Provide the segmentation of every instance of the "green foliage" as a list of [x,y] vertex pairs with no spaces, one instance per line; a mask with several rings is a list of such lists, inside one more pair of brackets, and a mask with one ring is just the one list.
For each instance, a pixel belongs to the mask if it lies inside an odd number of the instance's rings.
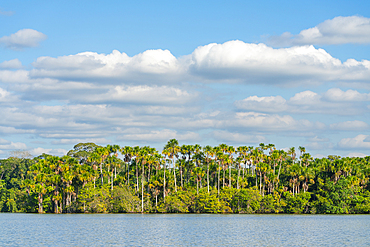
[[283,207],[285,213],[292,213],[297,214],[308,213],[309,211],[309,201],[312,195],[308,192],[302,192],[294,196],[292,196],[292,194],[285,192],[283,194],[285,204]]
[[217,195],[217,190],[211,190],[209,194],[208,194],[206,189],[202,189],[199,194],[195,197],[195,202],[193,206],[193,210],[192,211],[196,213],[226,213],[230,212],[230,208],[224,200],[218,198]]
[[[172,139],[166,144],[162,154],[150,147],[120,147],[116,145],[99,146],[93,143],[78,143],[66,156],[60,157],[44,154],[32,159],[25,152],[13,152],[15,156],[0,160],[0,212],[78,213],[256,213],[289,213],[294,214],[317,213],[331,214],[370,213],[370,157],[360,158],[342,158],[337,155],[315,160],[306,152],[304,147],[299,147],[297,156],[294,146],[287,152],[276,150],[273,144],[266,145],[262,143],[256,148],[244,146],[235,148],[224,144],[214,147],[207,146],[203,148],[199,145],[180,145],[176,139]],[[122,160],[118,154],[122,153]]]

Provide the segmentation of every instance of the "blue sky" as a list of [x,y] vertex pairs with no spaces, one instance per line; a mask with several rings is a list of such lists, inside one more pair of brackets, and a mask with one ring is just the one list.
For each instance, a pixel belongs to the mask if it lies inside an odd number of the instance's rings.
[[34,155],[45,153],[62,155],[79,142],[95,142],[102,145],[113,143],[121,145],[150,145],[161,149],[168,139],[176,138],[182,143],[246,145],[257,145],[261,142],[273,143],[279,148],[305,146],[307,151],[317,157],[333,154],[344,156],[363,156],[369,154],[370,146],[369,122],[370,100],[370,2],[363,1],[160,1],[10,1],[0,4],[0,111],[3,117],[0,121],[0,157],[7,157],[12,150],[28,150]]

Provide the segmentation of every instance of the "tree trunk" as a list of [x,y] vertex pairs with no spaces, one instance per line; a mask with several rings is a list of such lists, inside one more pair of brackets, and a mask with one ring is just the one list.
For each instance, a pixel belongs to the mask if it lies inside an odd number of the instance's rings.
[[173,157],[173,166],[174,180],[175,188],[175,192],[177,192],[176,176],[175,167],[175,162]]
[[261,172],[259,172],[260,180],[259,186],[260,188],[260,193],[262,196],[262,176]]
[[183,188],[183,172],[182,167],[180,167],[180,171],[181,181],[181,188]]
[[136,192],[140,191],[139,190],[139,186],[138,188],[139,185],[138,172],[138,167],[137,162],[135,162],[136,164],[136,181],[137,179],[136,184]]
[[[239,164],[238,171],[237,184],[237,189],[239,189],[239,184],[240,170],[240,166]],[[243,171],[243,173],[244,173],[244,172]]]
[[103,185],[103,176],[102,167],[102,163],[100,163],[100,169],[101,181],[101,185]]
[[144,209],[143,202],[143,198],[144,184],[145,175],[144,172],[144,164],[142,164],[142,189],[141,193],[142,193],[141,197],[142,201],[142,214],[143,212],[143,207]]
[[165,194],[166,188],[165,190],[166,186],[166,164],[164,164],[164,179],[163,188],[163,192],[164,201],[165,203],[165,198],[166,194],[165,196],[166,192]]
[[229,188],[231,188],[231,165],[229,165]]
[[279,176],[280,174],[282,161],[280,161],[279,166],[278,174],[277,179],[277,187],[279,183]]
[[197,183],[197,196],[199,193],[199,188],[198,187],[199,187],[198,183],[199,185],[198,174],[197,176],[197,180],[196,178]]
[[218,197],[220,193],[220,168],[222,167],[219,167],[218,172]]
[[112,173],[111,186],[111,191],[113,191],[113,181],[114,183],[113,176],[113,167],[112,169]]
[[43,213],[43,197],[41,193],[39,193],[38,198],[38,207],[39,205],[38,213]]
[[209,164],[207,160],[207,189],[209,195]]

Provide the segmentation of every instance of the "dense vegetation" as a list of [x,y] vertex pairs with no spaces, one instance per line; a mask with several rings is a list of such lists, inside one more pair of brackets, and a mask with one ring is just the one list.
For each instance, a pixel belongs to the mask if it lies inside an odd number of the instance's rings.
[[315,160],[300,146],[297,155],[294,147],[288,151],[276,150],[273,144],[266,145],[261,143],[257,148],[244,146],[234,147],[223,144],[216,147],[193,145],[179,145],[177,140],[171,139],[165,146],[161,154],[155,148],[110,145],[103,147],[90,143],[78,143],[66,156],[58,157],[44,154],[35,158],[28,157],[19,152],[7,159],[0,160],[0,212],[79,213],[117,213],[121,212],[170,213],[323,213],[327,214],[368,213],[370,209],[369,156],[364,158],[353,158],[334,156]]

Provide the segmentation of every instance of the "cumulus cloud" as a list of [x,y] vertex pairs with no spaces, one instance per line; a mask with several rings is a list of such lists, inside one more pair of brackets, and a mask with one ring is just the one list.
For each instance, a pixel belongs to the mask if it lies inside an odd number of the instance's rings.
[[0,150],[4,150],[21,149],[27,149],[27,145],[24,143],[19,142],[15,142],[7,141],[3,139],[1,139],[0,146]]
[[288,32],[283,33],[281,36],[273,36],[269,38],[269,43],[276,46],[308,45],[315,44],[346,44],[350,43],[355,44],[370,44],[370,18],[367,18],[359,16],[351,16],[345,17],[339,16],[321,23],[314,27],[303,30],[298,34],[294,35]]
[[40,57],[33,63],[34,69],[29,72],[30,78],[50,78],[71,81],[90,81],[116,84],[120,83],[165,84],[181,83],[191,81],[204,83],[211,82],[242,83],[256,84],[287,85],[295,86],[322,83],[327,81],[360,82],[368,82],[370,75],[370,60],[358,61],[351,59],[342,63],[339,59],[334,58],[323,49],[317,49],[312,46],[305,46],[275,49],[264,44],[251,44],[236,40],[218,44],[214,43],[196,48],[192,54],[177,58],[172,55],[169,50],[148,50],[132,57],[115,50],[110,54],[100,54],[92,52],[86,52],[68,56],[56,57]]
[[363,153],[355,152],[351,152],[353,153],[350,153],[346,156],[349,157],[358,157],[363,158],[367,156],[370,156]]
[[311,142],[328,142],[329,140],[329,138],[321,138],[317,136],[313,136],[315,137],[308,138],[308,141]]
[[30,153],[35,156],[38,156],[45,153],[46,154],[54,155],[59,156],[61,156],[66,155],[67,151],[68,150],[62,149],[47,149],[40,147],[29,150],[31,151],[30,152]]
[[361,150],[366,149],[370,149],[370,140],[369,135],[365,135],[361,134],[353,138],[344,138],[339,141],[338,146],[341,149],[359,149]]
[[21,62],[17,59],[12,59],[14,60],[5,61],[1,63],[0,64],[0,69],[21,69],[23,67]]
[[355,120],[353,121],[347,121],[338,123],[330,124],[329,128],[336,130],[348,130],[353,131],[364,130],[369,128],[369,125],[366,123],[362,121]]
[[244,134],[236,132],[233,133],[228,131],[218,130],[217,131],[213,131],[211,134],[212,137],[218,141],[224,142],[239,143],[243,143],[243,145],[259,143],[267,143],[268,141],[264,136],[260,135],[252,135]]
[[[52,142],[53,145],[66,144],[86,143],[91,143],[89,142],[100,144],[106,144],[111,142],[112,141],[105,138],[82,138],[84,139],[77,138],[65,139],[63,138]],[[49,135],[47,134],[43,136],[53,136],[55,139],[55,135]]]
[[188,131],[183,133],[179,133],[175,130],[167,129],[147,131],[141,129],[135,128],[129,128],[131,129],[126,129],[118,139],[118,140],[125,141],[136,141],[149,143],[154,142],[164,142],[174,138],[179,140],[180,141],[198,141],[201,139],[199,134],[194,132],[190,132]]
[[333,89],[329,89],[325,94],[324,92],[323,98],[324,100],[337,102],[340,101],[370,101],[370,93],[359,93],[358,91],[349,89],[350,90],[344,91],[340,90],[342,89],[336,88],[331,88]]
[[98,95],[87,95],[84,99],[85,102],[103,102],[108,103],[115,102],[128,103],[151,104],[182,104],[190,101],[195,99],[196,95],[192,95],[185,91],[178,88],[171,87],[165,86],[150,86],[142,85],[140,86],[116,86],[110,89],[107,93]]
[[255,131],[264,131],[273,132],[278,131],[291,132],[308,131],[312,129],[317,129],[315,130],[323,129],[327,126],[320,122],[312,122],[308,120],[304,119],[296,120],[292,116],[288,115],[268,114],[261,113],[255,112],[236,112],[233,119],[228,119],[223,121],[224,126],[230,127],[234,127],[246,129],[252,129]]
[[309,150],[324,150],[331,149],[333,148],[333,144],[332,143],[320,142],[310,142],[310,143],[303,145]]
[[0,38],[0,44],[6,45],[4,46],[6,47],[15,50],[21,50],[25,48],[34,47],[38,46],[40,42],[46,39],[47,37],[46,35],[38,31],[31,29],[22,29],[13,34],[9,36],[4,36]]
[[39,57],[33,64],[35,69],[30,72],[31,77],[45,77],[56,78],[64,80],[96,80],[108,78],[122,82],[135,82],[162,81],[163,83],[177,81],[182,74],[181,70],[183,69],[180,65],[178,60],[167,50],[149,50],[129,58],[127,54],[115,50],[110,54],[106,55],[93,52],[85,52],[74,55],[58,57],[59,58],[45,57]]
[[370,94],[364,93],[360,93],[355,90],[351,90],[343,91],[338,88],[333,88],[320,95],[320,94],[310,91],[309,90],[297,93],[294,96],[287,100],[280,96],[268,96],[266,97],[250,96],[242,100],[235,101],[234,104],[237,108],[243,110],[267,112],[284,112],[304,114],[310,113],[313,114],[324,114],[347,115],[355,115],[363,112],[367,112],[366,106],[366,102],[370,100]]

